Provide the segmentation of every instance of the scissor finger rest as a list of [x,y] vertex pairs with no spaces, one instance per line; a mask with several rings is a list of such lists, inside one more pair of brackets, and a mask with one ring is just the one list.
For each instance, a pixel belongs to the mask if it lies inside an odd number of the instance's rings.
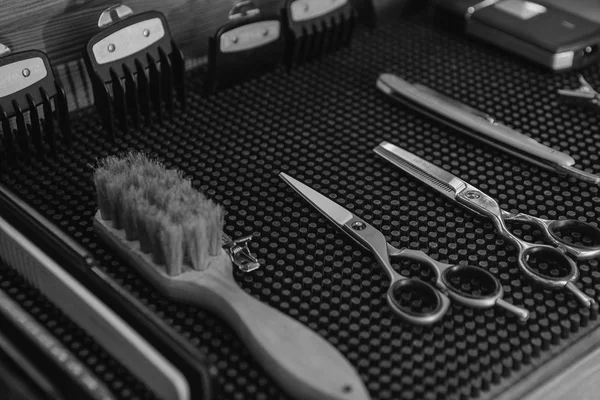
[[571,255],[577,259],[585,259],[594,258],[600,256],[600,229],[587,223],[577,220],[560,220],[552,221],[548,224],[547,231],[548,238],[556,245],[562,248]]
[[519,255],[519,262],[522,266],[529,277],[535,281],[541,283],[550,288],[558,289],[563,287],[567,282],[578,278],[579,272],[573,260],[567,257],[565,253],[553,247],[545,245],[528,245],[523,248]]
[[467,265],[456,265],[448,268],[441,275],[440,279],[447,289],[449,297],[465,305],[475,308],[485,308],[492,307],[495,303],[498,297],[502,296],[502,288],[499,281],[487,271],[481,268]]
[[443,270],[440,276],[440,281],[450,298],[459,303],[474,308],[490,308],[497,305],[514,314],[522,321],[528,320],[529,312],[522,308],[511,304],[503,300],[503,290],[500,281],[489,272],[479,267],[464,265],[452,265]]
[[524,213],[512,214],[502,210],[502,217],[504,221],[519,221],[533,224],[540,228],[545,237],[553,244],[559,247],[578,260],[600,257],[600,229],[597,227],[588,223],[573,219],[555,220],[542,219]]
[[450,304],[449,299],[434,287],[423,281],[416,279],[403,278],[396,280],[390,285],[387,295],[387,301],[393,311],[408,322],[420,325],[430,325],[440,320],[447,311]]
[[519,266],[526,275],[534,281],[548,288],[555,289],[559,289],[566,288],[572,292],[584,306],[589,307],[596,302],[576,287],[574,283],[579,278],[579,272],[575,263],[563,252],[555,248],[544,245],[533,245],[525,243],[519,253]]

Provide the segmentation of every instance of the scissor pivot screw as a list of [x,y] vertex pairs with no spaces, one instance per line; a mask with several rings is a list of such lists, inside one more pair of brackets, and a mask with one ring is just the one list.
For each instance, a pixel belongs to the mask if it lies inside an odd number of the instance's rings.
[[360,221],[356,221],[351,225],[352,229],[357,230],[357,231],[362,230],[366,228],[366,224],[364,222]]
[[477,199],[481,197],[481,194],[477,192],[473,191],[470,191],[466,193],[465,196],[470,199]]

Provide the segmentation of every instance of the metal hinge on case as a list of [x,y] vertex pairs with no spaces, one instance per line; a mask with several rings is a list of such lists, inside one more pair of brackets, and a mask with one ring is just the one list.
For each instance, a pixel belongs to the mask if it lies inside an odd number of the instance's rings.
[[248,17],[254,16],[260,14],[260,10],[256,7],[252,1],[248,0],[244,0],[234,5],[230,11],[228,17],[231,21],[239,18]]
[[233,263],[238,266],[239,269],[244,272],[250,272],[260,267],[260,264],[257,258],[252,255],[247,244],[252,240],[252,236],[247,236],[234,240],[224,233],[222,236],[223,247],[228,253]]
[[126,18],[132,15],[133,13],[132,9],[126,5],[120,4],[116,4],[105,9],[101,14],[98,20],[98,24],[97,24],[99,28],[105,28],[113,24],[118,21]]

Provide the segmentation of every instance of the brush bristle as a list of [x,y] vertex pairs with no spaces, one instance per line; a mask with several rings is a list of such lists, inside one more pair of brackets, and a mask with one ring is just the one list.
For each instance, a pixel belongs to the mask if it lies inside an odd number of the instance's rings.
[[94,175],[98,202],[101,217],[105,220],[110,220],[115,229],[123,229],[128,240],[138,240],[142,251],[151,254],[156,264],[165,265],[166,272],[171,276],[183,273],[185,263],[195,270],[202,270],[206,268],[210,257],[220,254],[224,215],[222,207],[210,200],[193,188],[190,179],[185,179],[181,171],[166,169],[161,163],[149,158],[144,154],[132,152],[121,158],[111,156],[100,161]]

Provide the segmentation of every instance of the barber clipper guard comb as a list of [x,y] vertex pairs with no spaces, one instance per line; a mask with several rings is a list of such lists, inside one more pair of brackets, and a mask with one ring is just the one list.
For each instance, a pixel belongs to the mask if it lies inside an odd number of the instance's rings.
[[92,84],[96,107],[101,116],[104,127],[112,139],[115,135],[115,119],[117,119],[121,130],[127,132],[128,116],[136,129],[140,129],[142,122],[148,123],[153,119],[163,122],[163,106],[171,118],[174,111],[175,95],[181,105],[185,107],[184,78],[185,66],[182,54],[172,39],[166,18],[161,12],[149,11],[134,15],[132,10],[124,5],[116,5],[105,10],[100,16],[98,23],[100,31],[89,40],[84,51],[84,58]]
[[0,149],[2,158],[12,162],[16,161],[20,157],[34,153],[38,155],[42,155],[48,152],[55,154],[58,141],[69,145],[71,140],[71,133],[69,116],[65,93],[60,82],[56,77],[47,55],[43,51],[34,50],[12,53],[9,47],[0,44],[0,120],[2,132]]
[[280,17],[275,14],[264,14],[250,1],[241,1],[234,5],[228,16],[229,21],[220,28],[216,32],[209,40],[208,76],[204,87],[209,94],[221,88],[225,88],[260,75],[276,67],[283,59],[285,48],[285,38]]
[[348,44],[355,26],[357,15],[349,0],[332,0],[328,1],[318,0],[287,0],[284,12],[284,17],[287,27],[287,46],[285,59],[286,65],[289,69],[293,64],[306,62],[336,50]]

